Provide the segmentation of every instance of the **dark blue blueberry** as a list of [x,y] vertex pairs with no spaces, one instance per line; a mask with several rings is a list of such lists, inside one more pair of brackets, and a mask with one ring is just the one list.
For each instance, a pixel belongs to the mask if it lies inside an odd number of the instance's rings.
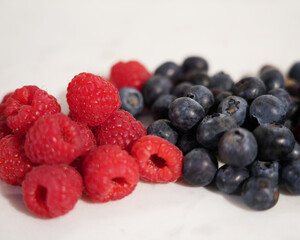
[[183,95],[186,97],[188,97],[196,101],[204,108],[205,112],[207,112],[214,102],[214,98],[213,95],[209,89],[203,86],[199,85],[195,85],[186,90],[185,94]]
[[266,177],[249,177],[243,185],[241,193],[241,196],[243,200],[251,209],[258,210],[264,210],[268,209],[272,207],[277,203],[279,196],[279,189],[278,185],[274,185],[272,184],[272,180]]
[[154,119],[154,120],[163,119],[167,119],[169,118],[168,114],[169,110],[169,106],[176,98],[176,97],[172,95],[167,94],[159,97],[153,104],[151,108],[152,115]]
[[257,97],[251,104],[249,110],[250,116],[251,118],[256,120],[259,124],[272,123],[284,123],[286,119],[287,111],[286,107],[285,106],[278,98],[271,95],[264,95]]
[[195,70],[199,70],[203,72],[207,72],[208,70],[208,65],[207,61],[203,58],[201,57],[193,56],[185,59],[182,65],[182,69],[184,73],[187,73]]
[[211,77],[210,86],[210,88],[214,88],[223,90],[224,91],[231,91],[234,85],[234,81],[232,80],[231,76],[227,74],[222,71],[217,73]]
[[165,139],[175,145],[177,141],[178,135],[178,134],[172,126],[170,121],[165,119],[163,119],[155,121],[148,126],[147,130],[147,134],[150,135],[154,135]]
[[213,181],[215,175],[218,167],[218,164],[216,159],[213,154],[208,151],[208,150],[201,148],[196,148],[188,153],[185,157],[183,163],[183,177],[185,181],[192,185],[197,186],[205,186],[209,184]]
[[248,111],[248,104],[246,100],[240,97],[234,96],[229,96],[222,100],[222,101],[219,105],[217,111],[226,115],[233,117],[236,121],[239,126],[243,125],[246,119]]
[[281,179],[285,186],[287,190],[291,193],[296,195],[300,195],[300,161],[298,160],[296,161],[292,161],[285,165],[282,170],[281,175]]
[[279,70],[275,69],[268,69],[270,70],[266,70],[260,75],[260,79],[264,82],[266,89],[266,91],[269,91],[273,89],[282,88],[284,87],[284,78],[282,74]]
[[282,125],[278,124],[262,124],[255,129],[253,133],[257,141],[258,147],[258,158],[263,161],[278,161],[284,157],[292,151],[294,147],[295,143],[295,139],[293,133],[287,128]]
[[253,162],[250,167],[251,176],[255,176],[268,177],[274,185],[278,185],[279,181],[279,163],[277,162],[265,162],[257,160]]
[[202,146],[209,149],[215,150],[219,147],[218,146],[219,141],[225,132],[231,129],[239,127],[236,123],[235,119],[229,116],[222,114],[214,113],[216,114],[206,116],[199,125],[197,129],[197,135],[196,135],[198,143]]
[[289,116],[291,115],[293,111],[294,103],[292,98],[288,92],[284,89],[282,88],[278,88],[270,91],[267,93],[278,98],[284,105],[287,111],[287,115]]
[[205,73],[201,71],[197,70],[190,72],[185,75],[185,80],[188,82],[192,83],[194,85],[200,85],[204,86],[208,88],[210,87],[210,77]]
[[265,94],[266,90],[266,88],[263,82],[259,78],[253,77],[248,77],[242,79],[234,85],[233,90],[233,94],[237,96],[239,96],[250,102],[259,96]]
[[285,83],[285,88],[286,90],[290,95],[294,97],[298,97],[300,92],[300,80],[298,83],[296,80],[292,79],[287,79]]
[[184,155],[186,154],[195,148],[201,147],[197,141],[195,132],[189,132],[179,137],[176,146],[182,151]]
[[260,69],[259,71],[259,75],[260,75],[266,71],[273,69],[275,69],[277,68],[272,65],[268,64],[265,64],[267,65],[263,65]]
[[300,61],[296,62],[295,62],[290,69],[288,73],[288,77],[295,80],[300,84]]
[[142,95],[137,89],[129,87],[125,87],[121,89],[120,88],[119,93],[120,99],[122,104],[121,105],[120,109],[122,109],[129,112],[130,113],[135,117],[142,113],[144,105],[143,97]]
[[172,94],[176,96],[177,98],[185,96],[184,95],[184,94],[188,88],[192,87],[193,85],[192,83],[188,82],[183,82],[174,87],[173,91],[172,89]]
[[147,80],[144,84],[142,90],[143,95],[145,104],[148,106],[151,106],[154,102],[156,99],[165,94],[169,94],[171,91],[173,87],[173,85],[170,79],[166,77],[158,75],[156,75]]
[[239,192],[243,183],[250,175],[248,169],[246,168],[233,167],[225,164],[220,168],[218,170],[216,174],[215,181],[217,188],[221,191],[227,194],[234,194]]
[[290,153],[285,156],[282,157],[281,162],[288,162],[293,161],[300,160],[300,144],[299,146],[298,142],[295,142],[294,148],[293,149]]
[[199,103],[192,99],[187,97],[180,97],[182,98],[178,98],[171,103],[169,107],[169,118],[173,126],[174,126],[178,129],[183,132],[186,132],[191,129],[196,125],[204,118],[205,114],[205,112],[203,108]]
[[180,65],[179,67],[176,63],[169,61],[162,64],[155,70],[154,74],[157,75],[161,75],[170,78],[174,84],[178,83],[179,82],[183,79],[183,75]]
[[222,137],[219,142],[218,151],[220,160],[229,165],[237,167],[243,167],[247,166],[253,162],[257,156],[258,148],[256,140],[253,134],[247,130],[242,128],[233,128],[235,129],[228,130]]
[[209,113],[212,114],[218,111],[217,110],[217,109],[219,105],[222,100],[229,96],[232,96],[232,93],[227,91],[223,91],[219,89],[216,89],[212,88],[214,89],[210,89],[213,94],[214,98],[214,103],[212,107],[210,108]]

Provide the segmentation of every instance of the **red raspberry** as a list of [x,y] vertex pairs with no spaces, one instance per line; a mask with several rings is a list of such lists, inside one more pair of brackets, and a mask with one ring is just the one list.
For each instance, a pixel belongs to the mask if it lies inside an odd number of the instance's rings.
[[81,155],[85,155],[84,156],[88,154],[90,150],[94,148],[97,144],[96,139],[93,133],[89,127],[82,123],[77,123],[80,131],[80,136],[81,140],[83,147],[82,145],[82,150]]
[[81,196],[83,188],[83,184],[81,175],[76,170],[69,166],[65,165],[43,165],[35,168],[27,174],[23,184],[23,197],[26,205],[31,211],[40,216],[46,218],[54,218],[63,215],[72,210],[78,200]]
[[149,135],[141,138],[137,141],[132,148],[131,153],[136,159],[139,165],[140,176],[145,180],[156,183],[165,182],[171,182],[176,181],[180,177],[182,172],[183,156],[182,152],[174,145],[162,138],[155,136]]
[[6,103],[6,107],[4,112],[7,117],[7,123],[9,127],[13,130],[14,134],[20,136],[25,135],[28,130],[38,118],[44,115],[52,114],[60,112],[61,108],[57,101],[53,96],[49,95],[46,91],[42,90],[35,86],[25,86],[19,89],[16,89],[12,96],[7,99]]
[[123,88],[124,87],[132,87],[137,89],[141,91],[143,85],[145,81],[149,79],[151,75],[145,67],[140,63],[136,61],[130,61],[128,62],[119,62],[112,66],[110,75],[110,79],[113,84],[119,89]]
[[31,170],[32,164],[26,156],[24,152],[23,148],[16,137],[12,135],[8,135],[0,140],[0,179],[5,182],[9,184],[16,185],[21,185],[26,173]]
[[0,139],[1,139],[6,136],[10,134],[11,134],[12,130],[7,126],[6,118],[3,114],[1,117],[0,115]]
[[112,114],[103,124],[101,124],[96,132],[96,135],[99,145],[111,144],[115,144],[121,146],[121,148],[130,151],[132,146],[136,140],[147,134],[147,130],[142,124],[142,123],[136,120],[129,112],[122,110],[118,110]]
[[29,130],[26,136],[25,145],[25,150],[26,154],[32,162],[39,164],[45,163],[48,164],[69,163],[79,156],[82,150],[82,141],[78,124],[62,113],[52,115],[44,116],[37,120],[33,126]]
[[121,106],[121,102],[117,90],[111,83],[104,79],[99,76],[94,75],[89,73],[81,73],[74,77],[68,86],[67,99],[71,113],[73,119],[80,122],[88,124],[90,126],[96,126],[100,124],[106,120],[109,116]]
[[85,188],[87,193],[94,202],[106,202],[112,200],[117,200],[123,198],[131,193],[135,188],[139,179],[138,166],[135,160],[127,152],[116,145],[104,145],[91,152],[85,160],[83,166]]
[[0,104],[0,116],[5,113],[4,112],[6,106],[6,102],[9,97],[13,95],[13,93],[11,92],[7,94],[3,97],[3,98]]

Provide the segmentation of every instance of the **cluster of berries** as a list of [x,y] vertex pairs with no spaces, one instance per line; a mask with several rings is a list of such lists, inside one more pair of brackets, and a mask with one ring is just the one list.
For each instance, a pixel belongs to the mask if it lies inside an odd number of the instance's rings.
[[[292,194],[300,194],[300,150],[296,139],[300,141],[300,100],[300,63],[294,64],[288,75],[290,79],[286,81],[279,70],[271,66],[265,66],[260,72],[260,77],[247,77],[235,83],[228,74],[221,72],[209,77],[207,61],[200,57],[189,57],[180,66],[173,62],[167,62],[158,67],[152,76],[141,63],[134,61],[117,63],[112,67],[109,81],[89,73],[81,73],[74,77],[68,86],[66,96],[70,111],[68,116],[62,113],[60,105],[55,98],[36,86],[24,86],[6,95],[0,105],[0,179],[8,184],[22,186],[24,202],[31,211],[44,218],[58,217],[73,209],[83,192],[94,202],[104,202],[121,199],[132,192],[140,179],[155,183],[174,182],[182,176],[187,183],[197,186],[205,186],[214,182],[221,191],[229,194],[240,193],[244,201],[252,208],[260,210],[269,208],[275,205],[279,196],[279,184],[283,183]],[[150,108],[154,119],[147,129],[135,118]],[[226,164],[218,169],[218,160]]]

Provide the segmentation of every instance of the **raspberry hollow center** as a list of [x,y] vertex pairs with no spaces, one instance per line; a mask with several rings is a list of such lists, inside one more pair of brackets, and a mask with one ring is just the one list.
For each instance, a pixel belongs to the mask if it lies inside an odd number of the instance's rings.
[[39,185],[37,188],[35,195],[36,199],[36,200],[41,207],[47,209],[46,200],[47,202],[47,188],[46,188],[43,186]]
[[167,166],[166,161],[162,158],[156,155],[157,154],[152,154],[154,155],[151,155],[149,160],[153,163],[154,166],[158,168],[162,168],[166,166]]
[[112,181],[115,185],[119,185],[121,187],[125,186],[126,184],[127,186],[127,182],[125,178],[123,177],[115,177],[117,178],[113,178]]

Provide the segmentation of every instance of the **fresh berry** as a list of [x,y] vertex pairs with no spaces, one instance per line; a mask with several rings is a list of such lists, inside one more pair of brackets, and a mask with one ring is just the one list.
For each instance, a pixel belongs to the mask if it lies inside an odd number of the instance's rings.
[[157,75],[161,75],[170,78],[174,84],[176,84],[181,81],[182,81],[183,77],[183,74],[181,68],[176,63],[172,62],[169,61],[162,64],[155,70],[154,74]]
[[35,168],[27,174],[22,186],[24,201],[27,207],[33,212],[43,218],[54,218],[65,214],[73,209],[78,200],[81,196],[83,188],[82,177],[76,170],[69,166],[65,165],[43,165]]
[[24,147],[26,154],[32,162],[39,164],[50,164],[69,163],[74,160],[77,156],[81,154],[83,150],[82,136],[80,134],[80,129],[77,123],[73,121],[68,117],[61,113],[57,113],[59,114],[44,116],[37,120],[33,126],[27,133]]
[[119,97],[118,90],[110,83],[106,80],[98,76],[88,73],[80,73],[74,77],[68,86],[67,93],[67,100],[73,119],[80,122],[88,124],[90,126],[96,126],[100,124],[106,120],[109,116],[121,106],[121,102]]
[[166,140],[162,138],[155,136],[148,135],[141,138],[137,141],[134,145],[131,152],[134,157],[138,163],[141,178],[148,181],[156,183],[173,182],[177,180],[181,175],[182,170],[183,156],[181,151],[175,146]]
[[278,185],[273,185],[272,180],[266,177],[250,177],[243,185],[241,193],[241,196],[244,202],[251,208],[255,210],[264,210],[268,209],[272,207],[277,203],[279,196],[279,189]]
[[119,94],[121,102],[122,103],[120,109],[122,109],[129,112],[130,113],[135,117],[141,114],[143,110],[144,104],[143,96],[142,95],[137,89],[129,87],[124,87],[119,90]]
[[163,95],[156,100],[153,104],[151,108],[152,115],[154,119],[154,120],[165,119],[169,119],[169,114],[168,116],[169,109],[169,105],[177,98],[173,95],[165,94],[167,95]]
[[204,118],[205,114],[205,112],[203,108],[199,103],[192,99],[187,97],[180,97],[182,98],[178,98],[171,103],[169,107],[169,118],[173,126],[174,126],[178,129],[183,132],[186,132],[191,129],[195,126]]
[[223,100],[227,97],[232,96],[232,93],[227,91],[223,91],[218,89],[211,89],[212,94],[213,92],[214,98],[214,103],[212,107],[210,109],[209,113],[210,115],[216,112],[217,112],[218,107]]
[[54,114],[60,112],[61,108],[57,101],[53,96],[49,95],[46,91],[42,90],[35,86],[25,86],[19,89],[16,89],[12,96],[7,99],[6,104],[5,110],[4,112],[7,118],[7,124],[13,131],[15,135],[21,136],[25,135],[28,130],[34,123],[38,118],[44,115]]
[[170,121],[165,119],[163,119],[155,121],[148,126],[147,130],[147,134],[150,135],[154,135],[165,139],[171,143],[175,145],[177,141],[178,135],[178,134],[172,126]]
[[183,97],[187,89],[195,85],[189,82],[183,82],[174,87],[173,91],[172,89],[172,94],[178,98],[181,97]]
[[232,80],[231,76],[221,71],[217,73],[211,77],[210,86],[211,89],[220,89],[223,91],[231,91],[234,85],[234,81]]
[[130,151],[135,141],[147,134],[147,130],[142,124],[142,123],[136,120],[129,112],[122,110],[118,110],[112,114],[105,122],[100,125],[97,132],[98,132],[96,137],[99,145],[104,145],[108,144],[119,145],[123,149]]
[[207,150],[203,148],[196,148],[188,153],[184,158],[183,167],[182,172],[184,180],[190,184],[196,186],[205,186],[209,184],[213,181],[215,175],[218,168],[218,164],[216,159],[212,153],[211,153]]
[[134,158],[131,157],[127,152],[116,145],[104,145],[99,147],[90,153],[84,162],[83,168],[85,189],[90,198],[95,202],[106,202],[112,200],[119,200],[130,194],[135,188],[138,182],[139,178],[138,166]]
[[288,73],[288,77],[295,80],[299,83],[300,83],[300,61],[296,62],[291,66],[291,67]]
[[293,149],[290,153],[285,156],[283,156],[281,160],[282,162],[286,162],[300,160],[300,146],[298,142],[295,142],[294,148]]
[[182,151],[184,155],[191,151],[192,150],[200,147],[199,143],[197,142],[196,135],[194,131],[191,131],[187,133],[180,136],[179,136],[176,146]]
[[81,150],[81,155],[85,156],[86,155],[94,148],[96,147],[97,143],[96,139],[93,133],[89,127],[82,123],[77,123],[77,124],[79,128],[79,133],[82,145]]
[[12,185],[21,185],[26,173],[30,171],[32,167],[32,164],[26,156],[24,152],[23,146],[19,143],[18,139],[13,135],[8,135],[0,140],[0,179],[5,182]]
[[281,88],[275,88],[267,93],[278,98],[284,105],[287,110],[287,116],[293,115],[292,114],[294,106],[294,104],[293,100],[291,96],[285,89]]
[[287,190],[291,193],[296,195],[300,195],[300,161],[292,161],[283,167],[281,174],[281,178]]
[[6,117],[3,115],[1,116],[0,117],[0,139],[1,139],[6,136],[12,133],[12,131],[7,125]]
[[13,95],[13,92],[9,92],[11,93],[6,94],[3,98],[0,104],[0,116],[4,115],[4,111],[6,106],[6,103],[7,99]]
[[277,162],[265,162],[257,160],[252,163],[250,167],[251,175],[252,176],[258,176],[265,177],[269,178],[274,185],[278,185],[279,181],[279,163]]
[[188,72],[185,76],[185,81],[190,83],[194,85],[200,85],[204,86],[208,88],[210,87],[210,78],[207,74],[200,70],[194,70],[196,71]]
[[136,61],[130,61],[128,62],[119,62],[112,66],[110,74],[110,79],[113,84],[119,89],[123,88],[124,87],[132,87],[137,89],[141,92],[144,83],[147,80],[151,77],[151,75],[145,67],[140,63]]
[[263,65],[260,69],[258,73],[259,73],[259,75],[263,74],[264,72],[272,69],[278,69],[274,66],[269,64],[264,64],[266,65]]
[[279,88],[283,88],[284,86],[284,78],[282,74],[279,70],[275,69],[270,69],[265,71],[260,75],[260,79],[264,82],[266,89],[267,92],[271,90]]
[[182,69],[185,74],[192,71],[197,70],[199,70],[203,72],[207,72],[209,67],[207,62],[204,58],[196,56],[192,56],[185,59],[182,65]]

